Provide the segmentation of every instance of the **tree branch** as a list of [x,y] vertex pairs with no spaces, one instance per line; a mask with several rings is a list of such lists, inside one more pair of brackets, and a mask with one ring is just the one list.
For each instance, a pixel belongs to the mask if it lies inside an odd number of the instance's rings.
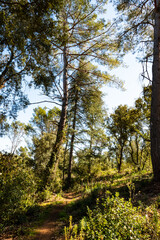
[[4,70],[3,71],[0,76],[0,88],[1,90],[4,86],[4,85],[7,80],[5,79],[4,81],[4,77],[8,70],[9,66],[11,63],[13,59],[14,55],[13,56],[13,51],[11,51],[11,53],[10,58],[6,65]]
[[35,102],[26,104],[28,105],[32,105],[44,103],[52,103],[56,104],[60,106],[62,106],[62,105],[56,102],[47,100],[42,100],[44,101]]

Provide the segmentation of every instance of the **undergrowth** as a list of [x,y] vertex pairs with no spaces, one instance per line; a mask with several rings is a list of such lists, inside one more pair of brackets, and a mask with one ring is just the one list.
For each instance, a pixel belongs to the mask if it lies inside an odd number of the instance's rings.
[[154,206],[148,210],[146,210],[145,215],[142,211],[140,207],[134,207],[131,202],[123,199],[125,198],[120,198],[118,192],[114,195],[110,196],[110,192],[106,192],[108,196],[104,199],[97,199],[97,203],[95,209],[92,210],[88,208],[87,216],[82,218],[77,224],[72,224],[72,217],[70,217],[70,222],[69,227],[65,227],[65,240],[92,240],[90,239],[99,240],[152,240],[156,240],[160,239],[158,227],[158,217],[157,212]]

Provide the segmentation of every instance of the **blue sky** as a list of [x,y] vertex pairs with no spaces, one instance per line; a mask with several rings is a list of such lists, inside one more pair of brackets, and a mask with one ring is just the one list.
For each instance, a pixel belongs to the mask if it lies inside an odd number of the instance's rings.
[[[126,67],[122,66],[116,69],[112,70],[112,73],[116,75],[118,77],[124,82],[125,92],[120,89],[115,88],[107,86],[106,85],[103,89],[104,94],[105,94],[104,98],[105,106],[108,110],[108,112],[113,112],[116,107],[121,104],[123,105],[126,104],[129,106],[133,106],[136,99],[141,96],[142,90],[144,83],[141,78],[140,75],[142,72],[142,68],[141,63],[138,62],[133,54],[130,53],[125,56],[124,61],[124,63],[128,66]],[[38,106],[36,105],[31,105],[26,109],[22,111],[19,112],[18,120],[22,122],[27,123],[31,118],[33,113],[33,109]],[[27,90],[30,97],[30,102],[36,102],[41,100],[42,98],[38,91],[32,90]],[[7,139],[9,138],[0,138],[0,150],[9,150],[10,146],[10,140]],[[111,19],[111,18],[115,17],[115,13],[110,3],[109,5],[106,17]],[[48,104],[48,102],[46,107],[51,108],[55,105],[52,104]],[[47,104],[40,104],[41,107],[43,107]]]
[[[114,87],[104,86],[103,89],[105,106],[109,113],[114,111],[114,110],[118,105],[122,104],[122,105],[126,104],[129,106],[133,106],[136,99],[141,96],[142,91],[144,83],[141,76],[142,70],[141,62],[140,64],[136,59],[136,56],[130,53],[126,55],[124,59],[125,67],[121,66],[119,68],[112,70],[112,73],[116,75],[121,80],[124,82],[124,86],[125,90],[122,91],[121,89]],[[37,105],[31,105],[26,109],[19,112],[18,120],[23,122],[26,123],[31,119],[33,113],[33,109],[37,107]],[[41,95],[40,95],[39,91],[31,90],[30,89],[27,93],[30,97],[30,102],[37,102],[43,100],[41,99],[46,99],[48,98]],[[46,107],[51,108],[55,105],[48,103],[39,104],[40,107],[48,106]]]
[[109,112],[113,112],[113,111],[118,105],[122,104],[122,105],[126,104],[129,106],[133,106],[136,99],[141,96],[142,90],[145,83],[146,85],[146,81],[144,82],[141,77],[142,69],[141,63],[140,63],[136,60],[136,56],[130,53],[131,54],[126,55],[124,59],[124,61],[127,66],[125,67],[120,67],[116,69],[113,70],[114,74],[120,78],[124,83],[124,86],[125,90],[123,91],[120,89],[108,87],[104,87],[103,90],[106,95],[104,98],[105,103],[107,108],[108,108]]
[[[141,96],[142,90],[144,83],[141,78],[142,68],[141,64],[137,61],[135,56],[130,53],[124,59],[124,63],[129,66],[125,67],[122,67],[122,66],[111,71],[124,82],[125,92],[120,89],[113,87],[105,86],[103,89],[104,94],[105,94],[104,98],[105,106],[108,110],[109,113],[113,112],[116,107],[121,104],[123,105],[126,104],[129,106],[133,106],[136,99]],[[26,123],[31,119],[33,113],[33,109],[38,106],[37,105],[31,105],[26,109],[22,111],[20,111],[18,118],[19,121]],[[36,102],[41,100],[42,96],[40,95],[38,91],[33,90],[28,92],[30,97],[30,101],[32,102]],[[0,138],[0,150],[9,150],[10,148],[10,140],[6,137],[4,138]],[[52,108],[54,104],[49,104],[47,103],[47,108]],[[46,104],[40,104],[39,106],[44,107]]]

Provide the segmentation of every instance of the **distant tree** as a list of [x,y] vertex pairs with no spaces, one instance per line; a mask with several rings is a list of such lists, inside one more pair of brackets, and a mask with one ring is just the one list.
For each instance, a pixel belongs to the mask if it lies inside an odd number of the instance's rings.
[[[121,105],[117,107],[114,113],[109,116],[107,123],[107,128],[109,133],[113,139],[112,143],[114,143],[114,146],[116,157],[118,171],[122,170],[121,169],[123,158],[123,154],[128,141],[129,135],[134,132],[135,112],[135,110],[133,109],[128,108],[127,105],[125,105],[123,106]],[[113,144],[111,148],[112,150],[113,146]]]
[[[135,121],[134,126],[135,130],[134,131],[130,136],[130,141],[129,139],[130,145],[130,150],[131,148],[130,155],[131,153],[132,162],[140,169],[144,168],[145,164],[146,163],[150,155],[150,124],[151,104],[151,87],[149,84],[149,86],[143,88],[143,93],[142,97],[137,99],[135,102]],[[145,158],[143,158],[143,155],[145,155]]]
[[25,141],[25,136],[27,135],[30,128],[30,126],[20,122],[21,121],[15,121],[10,124],[12,125],[8,125],[8,130],[7,134],[11,142],[11,149],[9,151],[12,155],[16,154],[16,152],[21,143]]
[[83,118],[81,118],[81,121],[83,121],[83,126],[80,131],[79,129],[78,136],[78,137],[80,141],[84,145],[80,148],[83,150],[77,151],[78,162],[77,166],[81,166],[81,170],[82,168],[86,169],[84,171],[86,174],[85,178],[89,180],[90,181],[92,177],[92,174],[95,169],[100,167],[100,163],[102,158],[102,152],[106,147],[107,143],[107,139],[106,135],[104,131],[105,127],[105,123],[106,111],[104,108],[104,103],[102,99],[103,93],[99,90],[99,86],[95,84],[91,85],[85,89],[85,94],[83,97],[82,104],[83,114]]
[[144,87],[142,97],[138,98],[135,102],[135,106],[132,108],[128,108],[126,105],[118,107],[119,111],[116,109],[114,113],[109,117],[108,126],[109,132],[111,135],[108,148],[111,159],[120,159],[120,152],[123,151],[123,158],[130,163],[139,170],[144,168],[146,163],[148,163],[149,158],[150,154],[150,121],[151,99],[151,86],[149,85],[148,87]]

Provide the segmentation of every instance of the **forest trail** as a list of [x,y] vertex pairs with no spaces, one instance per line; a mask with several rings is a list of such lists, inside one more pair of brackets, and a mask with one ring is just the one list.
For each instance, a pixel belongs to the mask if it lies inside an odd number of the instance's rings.
[[[50,213],[49,217],[41,226],[36,229],[35,228],[36,235],[29,240],[64,240],[63,231],[64,223],[60,218],[60,212],[64,209],[66,205],[79,199],[80,197],[74,193],[65,193],[61,199],[61,203],[54,205],[51,212]],[[54,198],[53,198],[49,200],[48,203],[52,203],[54,200]]]

